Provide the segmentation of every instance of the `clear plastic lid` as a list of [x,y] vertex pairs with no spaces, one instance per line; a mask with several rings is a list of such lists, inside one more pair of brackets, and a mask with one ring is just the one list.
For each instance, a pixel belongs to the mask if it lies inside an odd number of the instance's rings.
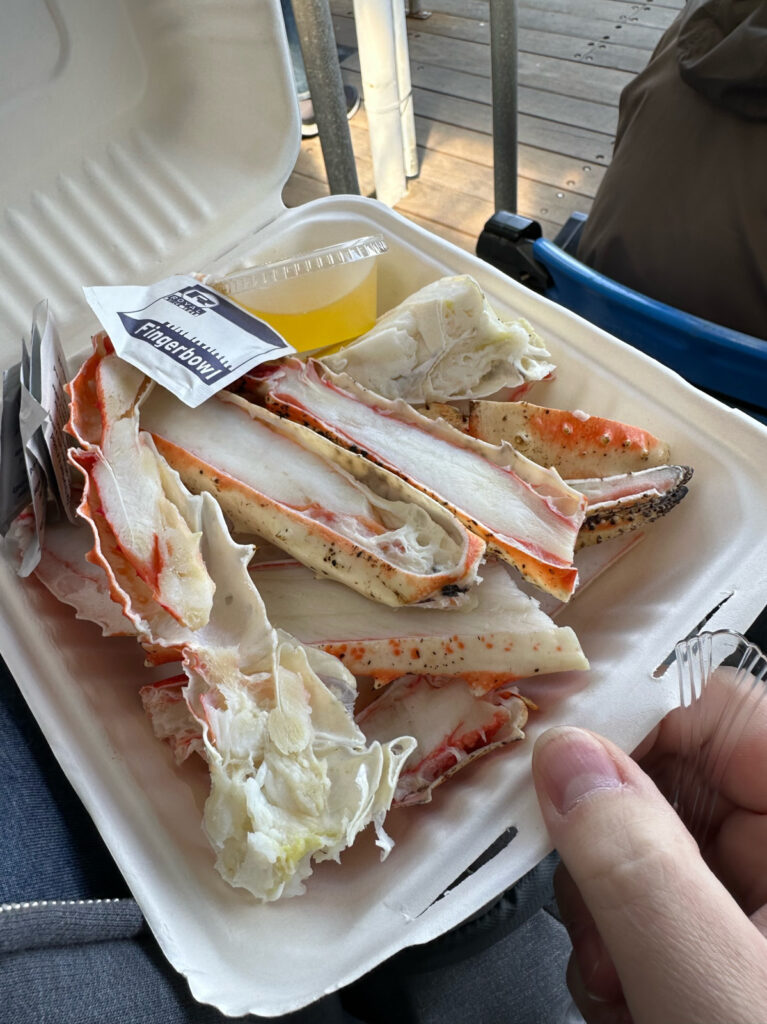
[[369,235],[264,264],[220,277],[211,274],[203,279],[205,283],[232,297],[245,293],[270,288],[278,284],[321,271],[358,262],[385,253],[388,247],[382,235]]

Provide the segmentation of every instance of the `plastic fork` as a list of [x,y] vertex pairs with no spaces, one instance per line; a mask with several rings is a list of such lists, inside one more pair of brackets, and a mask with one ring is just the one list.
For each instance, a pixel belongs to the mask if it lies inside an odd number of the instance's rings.
[[[688,830],[700,846],[704,845],[709,834],[713,812],[727,765],[748,720],[756,706],[767,693],[767,661],[759,648],[734,631],[722,630],[698,635],[676,644],[675,651],[682,718],[681,747],[678,754],[671,801]],[[731,696],[721,706],[707,740],[704,731],[704,716],[708,713],[705,692],[714,674],[725,666],[732,671],[727,685]]]

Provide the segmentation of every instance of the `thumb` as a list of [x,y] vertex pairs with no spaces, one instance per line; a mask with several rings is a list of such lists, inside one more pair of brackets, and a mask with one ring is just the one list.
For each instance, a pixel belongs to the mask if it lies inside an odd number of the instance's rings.
[[615,966],[632,1019],[638,1024],[670,1020],[683,1024],[707,1020],[759,1020],[767,1003],[767,942],[703,862],[696,845],[669,804],[632,759],[607,740],[580,728],[556,728],[539,737],[533,753],[533,777],[547,828]]

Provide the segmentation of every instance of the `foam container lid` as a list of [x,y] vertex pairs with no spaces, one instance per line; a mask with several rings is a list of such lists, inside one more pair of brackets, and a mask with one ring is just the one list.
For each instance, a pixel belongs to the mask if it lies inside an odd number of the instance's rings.
[[[177,271],[217,273],[370,234],[382,234],[389,249],[380,259],[379,309],[386,309],[444,273],[472,273],[502,316],[525,316],[546,340],[559,368],[557,382],[540,386],[531,398],[555,406],[579,408],[645,426],[670,443],[674,460],[696,467],[689,495],[680,508],[648,530],[646,539],[586,590],[557,620],[576,629],[592,666],[590,673],[549,677],[523,689],[540,705],[523,744],[479,761],[437,792],[431,805],[392,812],[386,823],[397,845],[383,864],[368,832],[336,863],[318,865],[303,897],[262,906],[221,881],[200,824],[208,777],[203,763],[175,767],[169,750],[154,738],[136,693],[152,677],[134,640],[105,639],[33,581],[20,582],[6,564],[0,565],[0,649],[59,761],[92,816],[171,964],[186,976],[196,998],[231,1014],[277,1015],[305,1005],[349,982],[407,945],[428,941],[480,910],[538,862],[550,846],[530,783],[530,754],[536,734],[553,723],[581,724],[596,729],[630,750],[678,700],[673,671],[653,676],[678,641],[708,619],[706,628],[746,629],[767,600],[767,484],[763,470],[767,428],[703,395],[657,363],[370,199],[332,196],[286,211],[279,198],[299,146],[298,118],[277,0],[189,4],[180,0],[70,1],[64,12],[39,0],[8,0],[0,66],[0,119],[6,150],[19,158],[2,164],[6,210],[0,233],[0,352],[4,367],[15,361],[36,301],[49,297],[70,354],[85,350],[91,321],[79,291],[82,284],[147,282]],[[512,842],[458,885],[455,880],[511,825],[519,830]]]

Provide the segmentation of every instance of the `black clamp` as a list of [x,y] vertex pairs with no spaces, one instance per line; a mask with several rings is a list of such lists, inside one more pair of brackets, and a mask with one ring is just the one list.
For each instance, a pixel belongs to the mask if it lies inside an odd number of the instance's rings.
[[543,236],[539,222],[502,210],[495,213],[486,223],[477,241],[476,252],[479,257],[533,290],[544,294],[553,281],[546,269],[533,257],[533,242]]

